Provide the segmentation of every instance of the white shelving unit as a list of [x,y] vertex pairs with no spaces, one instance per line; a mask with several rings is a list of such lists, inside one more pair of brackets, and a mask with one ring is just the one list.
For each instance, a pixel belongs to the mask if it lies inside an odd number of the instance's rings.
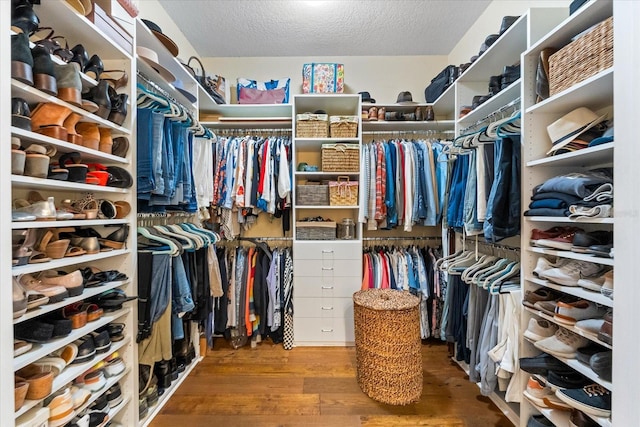
[[[552,177],[569,172],[614,165],[614,154],[614,142],[561,155],[546,157],[546,151],[552,146],[546,131],[548,125],[577,107],[585,106],[595,111],[612,112],[614,105],[614,73],[613,66],[539,103],[535,103],[536,69],[540,52],[543,48],[550,47],[560,48],[570,42],[572,37],[613,15],[614,8],[612,0],[595,0],[589,2],[554,28],[522,54],[522,80],[523,142],[522,195],[530,195],[534,187]],[[522,253],[523,291],[530,291],[544,287],[612,308],[615,302],[599,293],[589,291],[580,287],[561,286],[533,277],[532,272],[539,257],[564,258],[590,262],[617,268],[619,260],[577,253],[529,246],[529,240],[532,228],[547,229],[555,225],[576,226],[588,231],[598,229],[613,230],[618,228],[618,218],[588,219],[576,221],[566,218],[539,217],[524,217],[521,236]],[[612,345],[603,342],[596,337],[579,329],[556,322],[553,317],[534,309],[525,308],[522,312],[521,328],[523,333],[531,317],[543,318],[590,340],[607,349],[613,349]],[[522,406],[520,426],[524,427],[531,414],[541,413],[557,425],[568,425],[568,421],[561,412],[538,407],[527,400]],[[599,377],[586,365],[574,359],[557,358],[566,364],[612,392],[613,398],[617,396],[613,391],[613,383]],[[523,338],[521,344],[521,357],[535,356],[541,352],[528,340]],[[594,417],[598,425],[611,425],[611,419]],[[613,412],[612,417],[618,426],[618,413]],[[616,270],[616,282],[620,283],[620,277]],[[616,191],[616,199],[620,200],[620,192]],[[524,208],[529,200],[523,199]],[[632,425],[624,422],[619,425]],[[614,355],[619,353],[616,347]],[[618,145],[615,150],[617,156]]]
[[[129,95],[127,117],[121,126],[11,78],[9,68],[10,57],[4,54],[0,60],[3,70],[0,88],[0,110],[1,138],[5,144],[5,155],[0,157],[0,186],[5,202],[0,213],[0,222],[12,230],[26,229],[43,230],[47,228],[74,227],[92,227],[104,236],[114,230],[104,226],[128,226],[135,230],[135,179],[133,188],[118,188],[36,178],[20,175],[12,175],[8,153],[10,137],[19,137],[24,148],[33,143],[54,146],[58,155],[70,152],[80,152],[82,162],[117,166],[125,169],[135,177],[135,134],[132,130],[135,122],[135,111],[130,100],[135,98],[134,84],[130,83],[117,91]],[[17,267],[12,266],[11,234],[7,229],[0,253],[0,275],[3,283],[12,283],[12,276],[52,269],[70,272],[82,267],[93,266],[102,270],[118,270],[128,276],[129,280],[109,283],[86,289],[79,296],[68,298],[59,303],[43,305],[16,319],[11,319],[11,286],[4,286],[0,296],[2,317],[0,321],[1,334],[0,381],[5,384],[13,384],[15,372],[73,341],[111,322],[125,323],[124,340],[112,343],[109,352],[97,355],[89,362],[68,365],[54,380],[52,392],[60,390],[96,364],[117,350],[128,369],[121,375],[107,380],[107,385],[120,382],[124,401],[110,412],[111,419],[127,426],[134,426],[137,420],[137,346],[134,339],[137,322],[136,303],[126,303],[121,310],[110,312],[63,337],[43,344],[34,344],[30,351],[14,358],[12,353],[13,327],[19,324],[23,326],[43,316],[58,312],[67,305],[94,297],[107,290],[118,288],[130,295],[137,295],[135,241],[131,233],[124,249],[74,257],[66,257],[39,264],[29,264]],[[81,115],[80,122],[91,122],[110,130],[113,137],[127,137],[131,147],[125,158],[102,152],[11,126],[9,104],[11,97],[24,98],[33,110],[38,103],[48,102],[63,106]],[[136,74],[133,53],[120,47],[86,17],[79,15],[66,1],[54,0],[33,6],[42,27],[51,27],[64,36],[70,47],[81,43],[89,53],[99,55],[106,69],[125,70],[130,76]],[[34,190],[45,196],[53,196],[57,206],[64,199],[80,199],[89,191],[98,199],[122,200],[129,203],[133,209],[126,218],[114,220],[89,220],[12,222],[9,216],[13,198],[24,198],[28,192]],[[0,415],[6,425],[13,425],[16,418],[42,405],[42,401],[26,401],[18,411],[14,411],[13,393],[7,392],[0,401]],[[9,27],[11,2],[0,2],[1,20],[5,28]],[[84,90],[96,85],[96,81],[81,73]],[[1,43],[3,52],[9,52],[9,36],[4,36]],[[106,387],[91,396],[85,407],[107,391]]]

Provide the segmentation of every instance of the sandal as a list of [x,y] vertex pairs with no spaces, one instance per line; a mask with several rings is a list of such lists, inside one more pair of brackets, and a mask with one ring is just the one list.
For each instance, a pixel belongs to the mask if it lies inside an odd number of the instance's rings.
[[46,255],[46,253],[40,251],[34,250],[33,250],[31,255],[28,260],[28,264],[36,264],[43,263],[51,261],[51,258]]
[[[101,80],[105,80],[114,90],[124,87],[128,84],[129,77],[127,72],[124,70],[104,70],[101,76]],[[116,79],[112,73],[119,73],[121,74],[120,78]]]
[[69,245],[65,253],[64,257],[72,257],[84,255],[87,253],[84,249],[78,246],[73,246]]
[[13,235],[14,241],[12,249],[13,250],[12,259],[13,266],[19,266],[26,265],[29,261],[34,252],[33,248],[36,242],[36,229],[27,229],[25,230],[14,230]]
[[99,207],[97,201],[92,193],[87,193],[83,199],[71,200],[68,199],[63,201],[62,204],[64,208],[72,210],[72,212],[84,214],[86,219],[96,219],[98,214]]
[[42,236],[38,245],[37,249],[38,251],[46,253],[47,256],[53,259],[62,259],[66,254],[70,244],[70,239],[64,239],[56,240],[52,241],[54,234],[51,230],[46,230]]

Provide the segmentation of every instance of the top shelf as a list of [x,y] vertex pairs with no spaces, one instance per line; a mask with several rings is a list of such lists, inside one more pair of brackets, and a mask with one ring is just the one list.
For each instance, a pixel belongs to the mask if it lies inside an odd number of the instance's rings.
[[98,54],[103,61],[115,59],[132,58],[132,52],[127,52],[93,24],[89,19],[77,13],[66,1],[59,0],[57,1],[43,1],[40,5],[35,5],[34,9],[40,20],[40,27],[52,27],[56,31],[56,35],[63,35],[68,42],[70,48],[80,42],[90,54]]
[[329,116],[334,115],[355,115],[360,117],[361,113],[360,95],[356,94],[303,94],[293,96],[294,102],[294,114],[299,114],[308,112],[312,113],[317,110],[324,110]]
[[453,118],[455,110],[455,83],[449,86],[432,104],[434,110],[434,114],[439,117]]
[[528,49],[524,54],[526,56],[532,55],[537,57],[543,48],[552,47],[561,48],[571,42],[571,39],[583,31],[613,15],[613,0],[591,0],[563,21],[546,35]]
[[492,75],[500,75],[503,71],[504,66],[511,65],[518,63],[520,59],[520,54],[527,49],[527,27],[528,15],[524,14],[504,33],[500,36],[496,42],[491,46],[474,62],[469,67],[457,80],[457,82],[487,82]]

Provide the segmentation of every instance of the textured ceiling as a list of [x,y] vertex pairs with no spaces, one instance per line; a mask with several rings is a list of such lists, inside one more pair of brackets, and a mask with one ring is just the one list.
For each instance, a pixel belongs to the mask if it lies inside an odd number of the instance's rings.
[[348,56],[447,55],[488,5],[491,0],[305,0],[159,0],[162,5],[197,51],[203,57],[314,56]]

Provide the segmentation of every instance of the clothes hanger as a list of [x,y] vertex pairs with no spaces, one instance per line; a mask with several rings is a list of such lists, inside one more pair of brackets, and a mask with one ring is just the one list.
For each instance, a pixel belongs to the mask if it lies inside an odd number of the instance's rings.
[[459,250],[457,251],[444,257],[440,258],[435,262],[435,266],[436,268],[440,268],[442,264],[446,261],[448,261],[455,258],[459,256],[463,253],[463,250]]
[[504,268],[509,261],[503,258],[499,258],[495,263],[483,269],[478,270],[472,277],[471,282],[478,286],[482,286],[480,282],[485,278],[491,274]]
[[169,254],[173,257],[179,254],[179,250],[173,241],[156,235],[151,234],[145,227],[137,227],[137,233],[140,234],[150,240],[160,242],[168,245],[170,249],[165,251],[152,251],[153,254]]
[[515,274],[519,274],[520,268],[520,264],[517,262],[511,261],[501,269],[494,272],[486,277],[482,281],[482,287],[485,289],[489,289],[492,284],[496,281],[506,279],[510,277]]
[[184,231],[192,233],[202,238],[204,242],[205,246],[208,246],[215,243],[215,235],[209,231],[195,225],[195,224],[188,222],[179,224]]
[[471,284],[471,280],[474,274],[478,271],[493,265],[498,259],[497,257],[488,255],[483,255],[477,263],[471,266],[463,272],[462,279],[467,283]]
[[185,237],[190,238],[194,241],[196,248],[194,249],[200,249],[205,246],[206,242],[204,241],[203,237],[195,233],[193,233],[183,229],[180,225],[176,224],[168,224],[167,227],[171,230],[180,235],[184,235]]
[[184,235],[178,234],[173,232],[169,230],[163,225],[154,225],[153,227],[161,233],[173,238],[177,239],[180,243],[184,250],[195,250],[195,242],[190,238]]

